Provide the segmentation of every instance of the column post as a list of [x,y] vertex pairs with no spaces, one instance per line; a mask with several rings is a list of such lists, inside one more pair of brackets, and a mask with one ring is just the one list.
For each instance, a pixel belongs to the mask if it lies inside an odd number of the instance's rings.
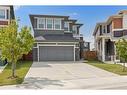
[[102,61],[105,62],[105,38],[102,38]]

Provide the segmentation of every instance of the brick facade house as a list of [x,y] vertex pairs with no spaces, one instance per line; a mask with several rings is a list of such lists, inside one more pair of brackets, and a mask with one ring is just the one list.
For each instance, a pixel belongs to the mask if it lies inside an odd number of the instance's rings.
[[106,22],[98,23],[97,23],[93,34],[95,42],[95,48],[97,52],[98,58],[100,60],[104,62],[107,61],[114,61],[119,60],[118,56],[116,55],[116,51],[115,42],[119,40],[121,38],[126,38],[127,40],[127,10],[122,10],[124,11],[120,11],[117,15],[110,16]]

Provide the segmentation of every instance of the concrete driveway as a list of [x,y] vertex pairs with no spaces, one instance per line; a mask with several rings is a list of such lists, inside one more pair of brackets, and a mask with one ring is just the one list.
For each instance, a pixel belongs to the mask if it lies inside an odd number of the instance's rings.
[[87,64],[86,63],[78,62],[73,63],[75,62],[34,62],[31,68],[26,76],[26,79],[30,77],[34,77],[37,78],[35,77],[46,78],[52,80],[65,80],[80,79],[84,79],[96,77],[105,77],[118,76],[114,74],[101,69],[95,67]]
[[[46,62],[34,62],[27,75],[26,76],[23,84],[17,87],[23,88],[42,89],[68,89],[77,88],[81,86],[82,84],[85,85],[86,83],[86,81],[83,79],[91,79],[91,78],[96,80],[98,78],[104,78],[115,77],[119,75],[114,74],[98,68],[92,66],[85,63],[79,62]],[[82,81],[84,80],[84,82]]]
[[121,88],[123,89],[127,89],[127,76],[120,76],[92,66],[85,63],[79,62],[34,62],[32,66],[27,74],[23,83],[24,84],[16,85],[6,86],[0,87],[0,89],[117,89]]

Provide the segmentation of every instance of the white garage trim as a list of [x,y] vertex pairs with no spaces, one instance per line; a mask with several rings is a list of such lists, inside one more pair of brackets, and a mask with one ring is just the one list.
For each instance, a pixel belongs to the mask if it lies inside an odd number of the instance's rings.
[[80,43],[78,42],[33,42],[38,44],[39,43]]
[[39,43],[75,43],[75,44],[80,42],[34,42],[38,44]]
[[38,60],[39,63],[39,46],[37,44],[38,50],[37,48],[38,52],[37,50],[38,58],[37,56]]
[[39,47],[42,46],[73,46],[74,51],[73,55],[74,53],[74,62],[75,60],[75,45],[56,45],[58,44],[54,45],[45,45],[37,44],[38,52],[37,51],[38,54],[38,63],[40,58],[39,57],[40,56],[39,53]]
[[58,44],[54,45],[40,45],[40,44],[37,46],[76,46],[74,45],[56,45]]
[[74,46],[74,62],[75,60],[75,44]]

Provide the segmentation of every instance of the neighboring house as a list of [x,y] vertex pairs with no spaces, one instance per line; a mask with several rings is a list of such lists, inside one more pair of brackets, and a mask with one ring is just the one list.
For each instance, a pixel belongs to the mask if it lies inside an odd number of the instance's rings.
[[116,54],[115,42],[121,38],[126,38],[127,36],[127,10],[122,10],[124,11],[120,11],[117,15],[110,16],[106,22],[101,23],[97,23],[94,31],[93,35],[95,39],[95,50],[97,51],[98,59],[104,62],[107,61],[113,61],[117,60],[118,56]]
[[90,51],[90,42],[84,42],[84,46],[83,51]]
[[[13,6],[5,5],[0,5],[0,27],[6,27],[10,22],[10,20],[15,19]],[[1,52],[0,50],[0,54],[1,56]]]
[[65,16],[47,15],[30,15],[30,18],[32,25],[34,33],[35,43],[33,49],[33,60],[36,61],[73,61],[80,60],[81,56],[80,57],[82,49],[83,48],[81,48],[83,44],[81,43],[84,43],[83,39],[83,35],[80,34],[79,30],[80,28],[83,24],[76,23],[77,20],[69,19],[69,16]]
[[0,5],[0,27],[3,27],[9,24],[11,19],[14,19],[15,18],[14,13],[14,11],[13,6],[5,5]]

